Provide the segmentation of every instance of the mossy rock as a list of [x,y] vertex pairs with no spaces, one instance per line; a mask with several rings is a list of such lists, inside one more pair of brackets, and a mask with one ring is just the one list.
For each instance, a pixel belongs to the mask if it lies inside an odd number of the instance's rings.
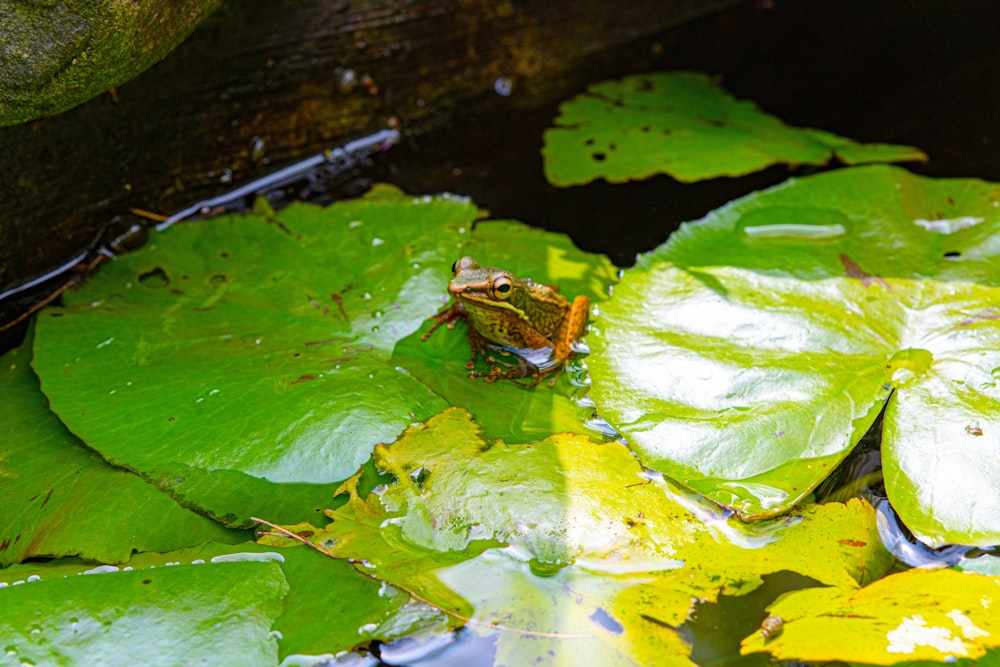
[[179,44],[222,0],[147,0],[137,3],[112,0],[12,0],[0,14],[0,126],[11,125],[64,111],[132,78],[162,58]]

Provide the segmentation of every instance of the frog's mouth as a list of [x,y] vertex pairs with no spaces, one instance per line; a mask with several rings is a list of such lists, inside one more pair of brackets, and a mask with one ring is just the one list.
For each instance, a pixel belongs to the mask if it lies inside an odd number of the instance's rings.
[[510,302],[495,299],[489,293],[485,287],[465,285],[466,286],[455,287],[449,285],[448,290],[450,295],[460,302],[470,302],[490,308],[507,310],[512,312],[523,318],[525,313]]
[[448,293],[455,298],[469,298],[473,300],[484,302],[490,300],[488,295],[486,286],[469,286],[471,285],[459,286],[448,284]]
[[512,304],[508,302],[495,300],[481,293],[473,292],[462,292],[454,296],[461,301],[471,302],[491,308],[507,310],[516,313],[520,316],[523,316],[523,311]]

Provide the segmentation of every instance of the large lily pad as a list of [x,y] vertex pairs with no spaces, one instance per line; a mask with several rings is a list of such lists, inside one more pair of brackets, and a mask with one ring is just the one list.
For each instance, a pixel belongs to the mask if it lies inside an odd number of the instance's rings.
[[1000,361],[1000,187],[974,179],[933,180],[881,165],[848,169],[796,180],[737,201],[678,231],[666,245],[638,259],[591,330],[593,394],[603,416],[621,431],[646,464],[748,517],[782,513],[806,496],[852,448],[886,403],[882,448],[888,497],[909,528],[928,543],[1000,543]]
[[858,591],[818,588],[792,592],[782,597],[768,611],[784,621],[781,634],[766,640],[758,634],[744,639],[742,652],[767,652],[780,661],[792,659],[814,662],[837,660],[876,665],[890,665],[921,660],[937,663],[980,658],[993,648],[992,658],[1000,657],[1000,616],[995,608],[1000,578],[945,570],[930,571],[916,569],[886,577]]
[[777,163],[823,165],[835,157],[846,164],[923,160],[927,158],[917,148],[883,144],[864,144],[820,130],[792,127],[759,110],[752,102],[736,100],[707,75],[693,72],[663,72],[637,75],[591,85],[586,92],[562,105],[554,127],[546,131],[543,152],[546,177],[557,186],[584,184],[601,177],[613,183],[639,179],[663,173],[685,183],[721,176],[740,176]]
[[[112,573],[120,571],[149,572],[167,566],[207,566],[212,571],[216,565],[237,561],[278,562],[288,584],[283,611],[273,621],[272,627],[278,639],[280,657],[303,655],[333,655],[377,639],[390,640],[421,629],[447,627],[447,618],[432,608],[410,602],[408,595],[360,574],[346,562],[332,562],[316,552],[305,550],[276,550],[253,543],[229,544],[209,543],[201,546],[162,553],[138,553],[124,566],[103,565],[71,558],[15,565],[0,572],[0,588],[21,584],[53,581],[88,573]],[[162,615],[165,624],[178,624],[178,609],[165,608]],[[211,587],[199,593],[217,604],[225,598],[217,589]],[[109,585],[108,593],[98,586],[93,593],[99,597],[110,597],[115,579],[109,578],[99,580]],[[202,635],[201,640],[207,645],[197,650],[208,650],[215,642],[211,635]],[[121,646],[123,654],[129,649]]]
[[[515,259],[501,252],[519,255],[507,268],[546,282],[560,282],[565,290],[586,289],[599,300],[615,274],[606,259],[575,250],[566,238],[510,223],[471,228],[480,211],[466,200],[450,196],[410,197],[391,187],[379,187],[364,198],[323,209],[302,204],[257,216],[229,217],[171,228],[140,251],[117,259],[79,291],[66,295],[64,308],[43,312],[36,331],[34,366],[53,409],[73,432],[113,463],[134,469],[188,503],[232,524],[246,524],[255,513],[291,522],[332,503],[328,484],[346,479],[368,458],[375,443],[392,441],[407,425],[453,404],[481,401],[484,386],[465,377],[464,335],[440,331],[428,344],[420,344],[418,331],[445,301],[450,266],[461,254],[474,253],[486,264]],[[534,392],[512,385],[500,390],[520,399],[507,406],[493,393],[483,417],[498,429],[515,423],[518,412],[534,414],[531,427],[548,434],[547,424],[559,410],[542,401],[533,409]],[[407,341],[408,353],[393,355],[400,341]]]
[[30,579],[20,585],[0,588],[0,634],[4,639],[5,664],[36,665],[94,664],[109,665],[171,665],[218,664],[220,656],[239,657],[240,665],[275,665],[277,661],[277,638],[271,631],[288,587],[276,562],[239,562],[207,565],[179,565],[151,570],[122,571],[52,579]]
[[345,506],[327,512],[332,522],[319,529],[305,523],[290,527],[336,557],[354,560],[362,572],[389,582],[467,622],[474,630],[496,634],[497,664],[643,664],[690,665],[688,649],[674,630],[688,615],[695,599],[713,600],[722,592],[737,595],[756,589],[764,574],[790,569],[827,584],[852,589],[885,571],[890,559],[879,544],[872,509],[862,501],[813,507],[747,532],[737,521],[720,516],[717,509],[681,494],[662,478],[647,476],[626,447],[616,442],[599,444],[579,435],[559,434],[530,445],[488,440],[466,411],[451,408],[422,425],[413,426],[393,445],[376,447],[375,465],[396,481],[362,499],[351,482],[344,487],[351,497]]
[[245,534],[227,529],[213,521],[178,505],[171,497],[130,472],[114,468],[71,435],[49,410],[29,365],[30,351],[22,346],[0,357],[0,401],[5,413],[3,438],[0,442],[0,567],[32,557],[50,557],[74,555],[108,563],[126,562],[133,551],[165,551],[209,541],[245,541]]

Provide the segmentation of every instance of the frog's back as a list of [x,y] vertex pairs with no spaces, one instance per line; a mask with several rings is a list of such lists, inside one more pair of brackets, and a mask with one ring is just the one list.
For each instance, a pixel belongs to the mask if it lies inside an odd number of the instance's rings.
[[570,306],[569,301],[550,286],[536,283],[529,280],[525,284],[526,289],[519,292],[520,297],[515,305],[526,313],[533,327],[544,336],[551,339],[557,332]]

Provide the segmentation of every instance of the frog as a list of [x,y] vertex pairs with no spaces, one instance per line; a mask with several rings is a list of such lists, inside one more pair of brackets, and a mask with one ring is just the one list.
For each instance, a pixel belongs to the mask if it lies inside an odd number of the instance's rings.
[[[537,283],[528,278],[520,278],[501,268],[480,265],[471,256],[463,256],[452,265],[452,278],[448,286],[451,302],[430,318],[435,322],[421,338],[425,341],[443,324],[452,330],[460,319],[467,322],[467,335],[472,357],[465,365],[471,378],[482,377],[487,383],[500,379],[532,378],[531,386],[551,375],[550,386],[578,350],[578,342],[585,335],[590,305],[589,297],[577,296],[571,301],[554,286]],[[480,355],[491,366],[488,372],[473,370]],[[516,363],[509,363],[498,359],[493,353],[516,357]]]

